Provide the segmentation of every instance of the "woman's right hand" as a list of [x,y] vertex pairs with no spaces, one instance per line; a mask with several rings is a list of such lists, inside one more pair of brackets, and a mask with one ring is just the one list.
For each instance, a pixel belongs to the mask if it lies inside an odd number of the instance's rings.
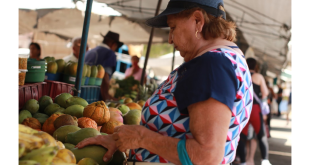
[[112,135],[99,135],[97,136],[85,139],[76,145],[77,149],[78,147],[79,149],[89,145],[100,145],[108,149],[108,150],[104,156],[103,159],[104,162],[106,162],[111,159],[114,153],[115,153],[117,149],[116,144],[112,137]]

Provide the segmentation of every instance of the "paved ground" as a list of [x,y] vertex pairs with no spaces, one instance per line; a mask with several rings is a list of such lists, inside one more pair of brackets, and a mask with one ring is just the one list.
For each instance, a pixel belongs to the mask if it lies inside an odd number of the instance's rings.
[[[271,138],[268,139],[269,145],[269,159],[272,165],[291,165],[291,120],[288,125],[286,119],[286,115],[282,115],[281,117],[271,116],[273,117],[271,121]],[[257,148],[255,156],[255,165],[261,165],[261,157],[259,148]]]

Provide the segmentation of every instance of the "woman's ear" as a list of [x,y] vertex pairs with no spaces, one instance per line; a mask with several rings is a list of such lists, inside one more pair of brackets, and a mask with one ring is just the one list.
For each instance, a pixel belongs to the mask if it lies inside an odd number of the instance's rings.
[[203,11],[197,10],[191,15],[194,17],[196,23],[196,27],[199,33],[200,32],[201,32],[205,22],[203,13],[201,12]]

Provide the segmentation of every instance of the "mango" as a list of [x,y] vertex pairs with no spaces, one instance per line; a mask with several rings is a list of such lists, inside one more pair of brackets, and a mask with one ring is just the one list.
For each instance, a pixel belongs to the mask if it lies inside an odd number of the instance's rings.
[[82,128],[82,129],[75,132],[69,133],[68,134],[66,139],[66,143],[70,143],[76,145],[83,140],[90,137],[94,137],[98,135],[101,135],[100,132],[93,128]]
[[99,165],[94,159],[90,158],[85,158],[81,159],[78,163],[78,165]]
[[46,112],[44,113],[50,116],[54,113],[57,112],[58,109],[61,108],[58,104],[54,103],[49,105],[45,108],[44,112]]
[[66,100],[66,104],[65,107],[66,108],[73,105],[80,105],[84,107],[88,105],[88,103],[85,99],[75,96],[73,97],[71,97]]
[[34,99],[29,99],[31,100],[28,100],[25,104],[23,109],[28,110],[31,114],[35,114],[39,109],[39,103],[38,101]]
[[79,149],[78,148],[74,148],[71,150],[74,154],[76,158],[77,163],[78,162],[84,158],[91,158],[95,160],[99,165],[108,165],[109,163],[113,158],[107,162],[104,162],[103,159],[104,154],[107,152],[107,149],[101,146],[91,145],[93,146],[87,146],[83,148]]
[[72,133],[80,130],[82,128],[77,127],[79,126],[71,125],[66,125],[64,126],[63,126],[59,128],[53,133],[53,137],[57,140],[61,141],[61,142],[65,143],[66,136],[70,133]]
[[68,115],[74,116],[78,118],[83,117],[83,115],[84,107],[81,105],[72,105],[68,107],[64,110],[65,111],[62,113],[66,114],[70,114]]
[[45,109],[48,105],[53,104],[53,101],[51,97],[46,95],[44,96],[42,96],[39,100],[39,110],[40,112],[44,112]]
[[131,125],[140,125],[141,117],[141,111],[139,110],[131,110],[123,117],[124,119],[124,124]]
[[24,119],[29,118],[30,118],[32,117],[31,113],[27,110],[22,110],[21,112],[20,110],[19,117],[19,124],[21,124],[22,123]]
[[61,107],[66,108],[66,100],[71,97],[74,97],[69,93],[63,93],[61,94],[56,96],[54,100],[54,102],[61,106]]

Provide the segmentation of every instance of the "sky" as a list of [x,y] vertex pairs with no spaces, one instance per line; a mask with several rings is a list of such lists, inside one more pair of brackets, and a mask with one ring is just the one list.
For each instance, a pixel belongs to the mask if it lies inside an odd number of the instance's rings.
[[[26,0],[20,0],[18,4],[18,8],[28,9],[32,9],[32,10],[36,9],[53,8],[75,8],[75,4],[71,1],[73,0],[30,0],[24,1]],[[93,1],[92,8],[92,13],[94,13],[100,15],[109,15],[120,16],[121,14],[113,9],[109,7],[107,7],[107,5],[103,3],[99,3],[95,1]],[[76,5],[77,9],[84,11],[85,11],[86,5],[86,4],[80,1],[78,1]]]

